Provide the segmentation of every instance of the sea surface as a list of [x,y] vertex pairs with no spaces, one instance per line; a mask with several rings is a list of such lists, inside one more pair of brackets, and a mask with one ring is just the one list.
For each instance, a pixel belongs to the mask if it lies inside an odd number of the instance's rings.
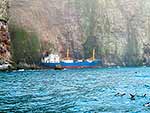
[[[49,70],[40,70],[32,71],[34,70],[24,71],[17,71],[5,73],[0,72],[0,112],[16,112],[20,113],[24,112],[35,113],[92,113],[127,113],[125,112],[132,113],[150,113],[150,107],[143,106],[145,103],[150,102],[150,68],[146,67],[142,67],[140,68],[109,68],[89,69],[65,70],[61,71]],[[130,98],[130,94],[136,95],[134,99]],[[119,95],[125,93],[124,97]],[[146,96],[142,95],[146,94]]]

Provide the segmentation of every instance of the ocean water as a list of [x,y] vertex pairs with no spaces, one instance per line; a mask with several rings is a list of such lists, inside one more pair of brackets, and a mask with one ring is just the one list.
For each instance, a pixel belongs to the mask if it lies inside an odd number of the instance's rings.
[[[143,106],[145,103],[150,102],[150,68],[146,67],[140,68],[107,68],[109,69],[104,68],[100,69],[88,69],[66,70],[60,71],[50,70],[28,71],[20,72],[0,73],[0,112],[18,112],[41,113],[92,113],[123,113],[127,112],[132,113],[150,113],[150,107]],[[135,94],[135,100],[130,99],[130,94]],[[116,96],[117,93],[125,93],[125,96]],[[144,93],[146,96],[144,97]]]

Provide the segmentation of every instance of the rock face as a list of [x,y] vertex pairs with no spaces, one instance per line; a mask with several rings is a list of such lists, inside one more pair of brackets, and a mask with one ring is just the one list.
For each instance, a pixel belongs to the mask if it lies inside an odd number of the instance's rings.
[[0,3],[0,65],[6,63],[10,63],[11,61],[10,62],[11,57],[10,50],[10,39],[8,29],[8,23],[7,25],[8,17],[8,1],[6,0],[1,0]]
[[[23,1],[17,0],[13,0],[9,2],[11,3],[10,11],[11,19],[10,24],[15,23],[15,26],[20,26],[25,29],[28,33],[35,32],[37,35],[40,41],[41,45],[41,51],[45,51],[47,50],[50,52],[54,53],[58,53],[64,57],[65,57],[66,52],[67,48],[70,48],[71,54],[76,53],[74,52],[79,51],[79,54],[83,54],[82,37],[82,33],[77,13],[74,4],[70,1],[70,3],[66,0],[21,0]],[[15,37],[12,37],[12,41],[13,39]]]
[[[132,66],[141,65],[144,63],[149,64],[149,54],[147,49],[150,42],[150,0],[87,0],[9,0],[10,4],[10,25],[12,29],[16,26],[24,29],[28,34],[35,33],[39,40],[40,46],[40,50],[36,52],[42,52],[46,50],[53,53],[57,53],[65,57],[66,49],[70,47],[71,52],[71,56],[76,58],[85,57],[85,58],[90,57],[92,48],[96,48],[97,52],[97,57],[103,59],[104,65],[125,65]],[[17,35],[17,31],[12,33]],[[16,38],[13,36],[12,40]],[[18,49],[15,46],[14,49]],[[26,54],[23,56],[24,58]]]
[[8,21],[8,0],[1,0],[0,3],[0,19],[6,21]]

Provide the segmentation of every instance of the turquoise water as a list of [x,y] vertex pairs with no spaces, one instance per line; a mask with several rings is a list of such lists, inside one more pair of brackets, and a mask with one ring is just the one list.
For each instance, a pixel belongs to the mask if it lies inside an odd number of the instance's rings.
[[[40,113],[38,112],[63,113],[98,113],[102,112],[109,113],[122,113],[126,112],[135,113],[150,113],[150,108],[142,105],[150,101],[150,68],[146,68],[122,68],[118,69],[114,68],[106,69],[89,69],[67,70],[59,71],[51,70],[29,71],[20,72],[0,73],[0,112],[35,112]],[[129,94],[136,94],[135,100],[131,100]],[[114,96],[118,93],[127,93],[123,96]],[[147,94],[146,97],[143,97],[144,94]]]

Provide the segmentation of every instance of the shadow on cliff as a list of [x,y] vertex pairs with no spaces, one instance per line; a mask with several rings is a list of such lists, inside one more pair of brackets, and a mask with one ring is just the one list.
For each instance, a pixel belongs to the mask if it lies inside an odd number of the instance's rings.
[[11,43],[12,51],[11,49],[12,55],[12,57],[14,61],[16,64],[23,63],[30,64],[34,64],[40,61],[40,43],[36,34],[37,33],[31,32],[27,32],[24,28],[16,26],[17,25],[10,25],[9,27],[11,38]]

